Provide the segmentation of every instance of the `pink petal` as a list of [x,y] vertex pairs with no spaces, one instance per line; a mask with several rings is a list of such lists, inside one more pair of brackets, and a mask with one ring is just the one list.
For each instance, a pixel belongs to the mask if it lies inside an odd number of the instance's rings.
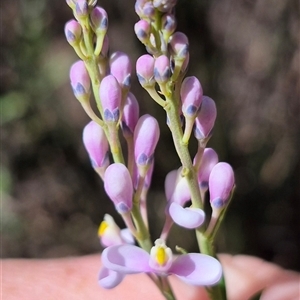
[[167,175],[165,179],[165,186],[164,184],[165,190],[165,195],[168,202],[171,198],[173,194],[176,184],[177,177],[178,173],[178,170],[171,170]]
[[205,219],[205,214],[203,210],[194,208],[184,208],[180,205],[174,202],[170,204],[169,213],[172,218],[174,222],[180,226],[190,229],[199,228],[197,227],[201,226]]
[[104,267],[100,270],[98,281],[99,285],[106,289],[110,289],[115,287],[120,284],[123,279],[125,276],[124,274],[108,269]]
[[149,266],[149,262],[150,256],[146,251],[136,246],[130,245],[117,245],[119,246],[114,246],[106,248],[102,253],[102,261],[105,267],[115,271],[120,272],[124,274],[131,274],[145,272],[152,272]]
[[172,267],[170,268],[169,272],[174,274],[180,278],[184,281],[190,284],[197,285],[203,285],[208,286],[216,284],[220,280],[222,276],[222,267],[218,260],[210,256],[202,254],[194,253],[189,253],[191,254],[182,255],[177,258],[173,263]]
[[110,62],[109,60],[111,74],[116,78],[119,83],[121,87],[130,87],[131,74],[131,70],[132,68],[130,60],[127,54],[123,53],[124,52],[117,51],[110,56]]

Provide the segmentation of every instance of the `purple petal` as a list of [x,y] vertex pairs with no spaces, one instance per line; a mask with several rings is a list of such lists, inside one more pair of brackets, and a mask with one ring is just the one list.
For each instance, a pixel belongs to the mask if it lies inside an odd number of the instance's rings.
[[180,278],[184,281],[190,284],[197,285],[203,285],[208,286],[216,284],[220,280],[222,276],[222,266],[218,260],[210,256],[202,254],[194,253],[189,253],[191,254],[182,255],[177,258],[173,263],[172,267],[170,268],[169,272],[174,274]]
[[105,267],[115,271],[120,272],[124,274],[131,274],[145,272],[152,272],[149,266],[149,262],[150,256],[146,251],[136,246],[130,245],[119,245],[115,246],[109,247],[104,250],[102,254],[102,261]]
[[124,242],[124,243],[129,244],[134,244],[135,242],[134,238],[132,234],[128,228],[123,228],[125,229],[121,229],[120,232],[121,237]]
[[104,267],[100,270],[98,281],[99,285],[106,289],[111,289],[119,285],[125,276],[124,274],[108,269]]
[[174,202],[179,204],[182,206],[188,201],[191,199],[190,190],[187,181],[185,177],[180,177],[177,182],[171,199],[171,202]]
[[184,208],[180,205],[174,202],[170,204],[169,213],[172,218],[174,222],[180,226],[190,229],[199,228],[197,227],[201,226],[205,219],[205,214],[203,210],[194,208]]
[[178,170],[171,170],[167,175],[165,179],[165,185],[164,183],[165,191],[165,195],[168,202],[171,198],[173,194],[176,184],[178,172]]
[[229,164],[224,162],[220,162],[215,165],[212,170],[209,177],[209,185],[210,201],[212,206],[216,208],[220,208],[224,206],[229,199],[232,190],[234,186],[235,181],[233,169]]
[[104,176],[104,188],[106,192],[110,198],[114,203],[116,208],[119,213],[125,213],[131,210],[132,206],[133,186],[131,177],[129,172],[125,165],[118,163],[112,163],[106,170]]

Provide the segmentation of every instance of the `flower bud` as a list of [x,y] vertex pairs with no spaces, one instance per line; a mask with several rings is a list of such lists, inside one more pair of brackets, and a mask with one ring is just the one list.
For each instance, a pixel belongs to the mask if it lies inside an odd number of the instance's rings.
[[174,15],[172,14],[164,14],[162,18],[162,31],[164,35],[168,37],[172,35],[174,32],[176,28],[176,20]]
[[93,167],[96,171],[100,168],[106,168],[109,163],[108,150],[109,152],[109,145],[106,137],[104,131],[100,125],[93,121],[91,121],[84,127],[83,134],[83,142],[86,149],[88,153]]
[[213,101],[210,97],[204,96],[202,98],[202,102],[198,115],[195,120],[195,128],[194,132],[196,139],[200,140],[209,137],[215,122],[217,114],[216,106],[214,100]]
[[75,62],[71,67],[70,72],[70,81],[75,97],[80,101],[88,101],[90,97],[90,78],[85,66],[84,62],[80,60],[80,61]]
[[153,6],[159,10],[159,11],[164,12],[170,12],[176,4],[177,0],[153,0]]
[[235,182],[234,173],[232,168],[229,164],[224,162],[220,162],[215,165],[212,170],[209,177],[209,184],[210,202],[213,209],[222,209],[227,204],[230,199],[231,192],[234,186]]
[[81,39],[82,34],[82,30],[81,26],[78,22],[74,20],[70,20],[70,21],[66,23],[64,31],[65,31],[65,35],[68,42],[71,46],[73,46],[79,43]]
[[138,121],[139,115],[139,105],[137,100],[135,96],[130,92],[129,92],[125,101],[125,103],[123,109],[122,120],[121,125],[123,133],[124,136],[131,135],[133,135],[134,130]]
[[104,114],[104,117],[103,115],[105,121],[114,122],[118,122],[120,113],[119,109],[121,102],[121,88],[116,78],[112,75],[107,75],[109,76],[104,77],[100,84],[99,93],[101,101]]
[[134,131],[134,152],[136,164],[139,166],[150,165],[152,159],[154,154],[155,148],[159,139],[160,132],[158,123],[156,119],[147,114],[140,117]]
[[138,79],[142,87],[153,87],[155,83],[154,76],[154,65],[155,61],[153,57],[149,54],[145,54],[138,58],[137,62],[136,63],[136,71]]
[[161,84],[162,83],[166,83],[170,77],[171,75],[170,67],[170,63],[169,59],[166,55],[162,55],[155,59],[154,70],[154,77],[157,83]]
[[137,0],[135,4],[135,10],[138,15],[141,19],[153,19],[155,14],[155,9],[151,0]]
[[144,20],[140,20],[135,24],[134,29],[136,35],[139,40],[143,43],[149,40],[150,36],[150,31],[151,29],[150,24],[148,21]]
[[109,60],[110,68],[110,73],[116,78],[119,83],[120,86],[128,89],[130,88],[131,78],[131,71],[132,69],[130,60],[127,54],[123,53],[124,52],[117,51],[110,56],[110,62]]
[[106,169],[104,177],[104,188],[107,194],[113,202],[118,213],[123,214],[129,212],[132,208],[133,186],[131,177],[129,172],[125,165],[120,163],[113,163]]
[[187,36],[184,33],[180,32],[175,32],[171,37],[169,42],[169,46],[170,52],[174,58],[184,60],[188,54],[189,52],[189,44]]
[[78,19],[78,20],[86,18],[88,15],[88,4],[86,0],[76,0],[75,11],[74,16],[75,14],[76,19]]
[[108,27],[108,17],[106,12],[102,7],[96,6],[92,11],[90,15],[91,25],[93,29],[95,32],[99,31],[106,32],[106,31]]
[[201,104],[203,92],[202,87],[199,81],[196,77],[192,76],[190,77],[186,77],[182,83],[180,92],[182,104],[182,111],[185,117],[193,118],[197,116],[196,115],[198,111]]
[[211,171],[213,168],[218,162],[218,156],[216,152],[211,148],[205,148],[202,157],[201,162],[198,173],[198,181],[200,188],[206,191],[208,188],[208,184],[209,178]]

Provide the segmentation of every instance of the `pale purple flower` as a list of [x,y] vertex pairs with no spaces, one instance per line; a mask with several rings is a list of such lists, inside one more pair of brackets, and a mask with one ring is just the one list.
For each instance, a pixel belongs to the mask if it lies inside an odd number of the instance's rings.
[[154,70],[154,77],[157,83],[161,84],[162,83],[166,83],[170,77],[171,76],[170,63],[169,58],[165,55],[161,55],[155,59]]
[[216,106],[214,100],[207,96],[203,96],[202,99],[202,103],[199,111],[197,116],[195,120],[195,128],[194,133],[196,138],[199,140],[209,137],[213,128],[216,119],[217,113]]
[[192,77],[186,77],[182,83],[180,92],[182,104],[182,111],[185,117],[189,117],[193,118],[197,116],[196,115],[198,111],[202,101],[203,92],[202,87],[199,81],[195,76],[190,76]]
[[134,239],[128,228],[120,229],[118,225],[114,221],[113,217],[108,214],[104,214],[104,218],[99,227],[98,231],[98,235],[100,239],[102,246],[107,247],[115,245],[126,244],[134,244]]
[[104,131],[100,125],[93,121],[91,121],[84,127],[83,134],[83,142],[86,149],[89,155],[92,165],[96,170],[99,168],[106,168],[109,164],[109,158],[108,153],[109,149],[109,145],[106,137]]
[[222,209],[227,204],[230,199],[231,193],[233,189],[235,182],[234,173],[232,168],[229,164],[224,162],[220,162],[215,165],[212,170],[209,177],[209,184],[210,202],[213,209]]
[[110,56],[109,65],[110,63],[110,73],[116,78],[119,83],[120,87],[130,88],[131,80],[131,72],[132,68],[130,60],[128,55],[120,51],[117,51]]
[[75,17],[79,20],[88,16],[88,4],[86,0],[76,0],[75,8],[75,12],[74,13]]
[[151,161],[153,157],[156,146],[159,139],[160,132],[158,123],[156,119],[148,114],[147,114],[140,117],[134,131],[134,152],[136,164],[142,166],[146,165],[150,165]]
[[116,122],[119,120],[120,111],[119,110],[121,103],[121,88],[116,78],[112,75],[107,75],[109,76],[104,77],[100,84],[99,93],[103,109],[104,115],[104,119],[105,121]]
[[72,65],[70,71],[70,81],[75,97],[80,101],[88,101],[90,97],[90,78],[84,63],[83,61],[79,60]]
[[71,20],[67,22],[64,29],[65,33],[66,39],[71,46],[75,45],[79,43],[81,39],[82,33],[82,28],[80,24],[75,20]]
[[116,209],[119,214],[124,214],[132,210],[133,187],[132,180],[129,172],[125,165],[120,163],[112,163],[106,170],[104,176],[104,188],[107,194],[114,204]]
[[205,215],[203,210],[194,208],[184,207],[184,206],[191,198],[189,187],[186,178],[181,176],[181,167],[180,169],[169,172],[166,177],[165,182],[165,192],[168,203],[166,211],[166,214],[170,216],[174,222],[180,226],[191,229],[196,228],[202,225],[205,219]]
[[[144,250],[136,246],[130,245],[119,245],[106,248],[102,254],[102,260],[103,264],[106,268],[117,272],[121,274],[152,273],[163,276],[167,276],[172,274],[178,277],[185,282],[190,284],[202,286],[208,286],[216,284],[222,278],[222,267],[218,260],[210,256],[197,253],[184,254],[174,258],[171,249],[166,246],[164,240],[159,239],[155,241],[155,246],[151,249],[150,254]],[[115,283],[111,280],[111,287]],[[104,275],[102,279],[106,279]]]
[[125,100],[125,103],[123,109],[122,120],[121,125],[124,137],[125,136],[133,135],[134,131],[135,128],[138,121],[139,115],[139,105],[137,100],[135,96],[130,92],[129,92]]
[[154,68],[155,60],[151,55],[147,54],[145,54],[138,58],[137,62],[136,63],[136,73],[139,81],[143,88],[144,87],[153,87],[155,83],[154,76]]

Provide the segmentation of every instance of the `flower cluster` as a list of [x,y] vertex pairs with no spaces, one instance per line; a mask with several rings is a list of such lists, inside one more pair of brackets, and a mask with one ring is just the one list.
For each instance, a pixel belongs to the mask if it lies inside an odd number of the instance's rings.
[[[179,168],[168,173],[165,180],[165,194],[166,198],[165,223],[160,236],[153,244],[150,237],[146,202],[154,165],[154,154],[160,135],[159,123],[154,117],[148,114],[140,116],[138,101],[130,90],[131,84],[132,65],[128,54],[118,51],[108,55],[109,41],[107,36],[108,18],[106,11],[93,0],[66,0],[76,18],[67,23],[65,27],[66,38],[80,59],[71,66],[70,73],[70,81],[74,94],[91,120],[83,129],[83,141],[93,167],[103,181],[105,191],[126,224],[126,230],[120,230],[111,216],[106,215],[99,228],[99,237],[104,249],[102,256],[103,267],[99,275],[99,284],[106,288],[112,288],[121,283],[125,275],[142,272],[148,273],[165,295],[167,287],[169,299],[175,299],[166,276],[173,274],[190,284],[210,286],[214,284],[211,294],[220,295],[218,283],[222,276],[222,268],[213,251],[212,242],[230,201],[235,183],[233,170],[230,165],[224,162],[219,162],[217,153],[211,148],[206,147],[212,133],[217,114],[214,100],[204,95],[200,81],[194,76],[185,77],[189,63],[189,43],[186,35],[176,30],[175,8],[177,0],[137,0],[134,8],[140,20],[133,26],[137,37],[145,46],[148,53],[141,56],[136,63],[136,72],[138,80],[143,89],[166,111],[166,117],[181,164]],[[187,253],[181,248],[177,257],[166,244],[170,230],[174,223],[188,229],[195,229],[201,253]],[[198,143],[197,151],[192,159],[188,146],[193,133]],[[204,200],[208,192],[212,211],[211,217],[204,213]],[[121,138],[126,143],[128,156],[124,159]],[[98,112],[94,110],[90,102],[92,94],[95,99]],[[203,225],[206,219],[208,226]]]

